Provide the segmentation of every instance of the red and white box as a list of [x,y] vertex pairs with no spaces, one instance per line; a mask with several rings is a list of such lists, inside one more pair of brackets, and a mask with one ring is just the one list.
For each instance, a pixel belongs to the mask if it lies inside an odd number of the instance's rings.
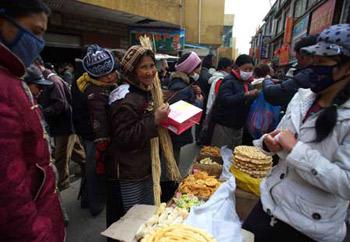
[[176,134],[179,135],[188,129],[197,124],[199,124],[202,114],[202,109],[199,108],[191,104],[181,100],[171,105],[170,106],[170,112],[167,120],[162,123],[162,126],[170,130]]

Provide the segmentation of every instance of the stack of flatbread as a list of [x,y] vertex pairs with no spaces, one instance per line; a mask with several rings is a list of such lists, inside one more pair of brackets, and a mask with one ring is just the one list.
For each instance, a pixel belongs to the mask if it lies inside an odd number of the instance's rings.
[[257,148],[253,146],[237,146],[234,150],[233,155],[234,167],[241,171],[246,173],[255,178],[262,178],[266,176],[271,169],[272,165],[272,156],[267,155],[262,152]]

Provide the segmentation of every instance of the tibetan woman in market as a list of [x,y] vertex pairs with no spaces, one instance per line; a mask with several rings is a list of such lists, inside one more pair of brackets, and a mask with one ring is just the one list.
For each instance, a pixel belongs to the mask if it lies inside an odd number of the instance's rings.
[[121,66],[124,83],[112,92],[110,96],[111,142],[108,152],[107,163],[108,188],[107,209],[107,222],[108,226],[117,220],[135,204],[153,204],[152,177],[151,147],[150,140],[158,135],[157,128],[161,121],[166,120],[170,111],[168,104],[164,104],[155,110],[151,92],[153,82],[157,71],[155,64],[155,55],[151,50],[138,46],[132,46],[126,53],[121,62]]

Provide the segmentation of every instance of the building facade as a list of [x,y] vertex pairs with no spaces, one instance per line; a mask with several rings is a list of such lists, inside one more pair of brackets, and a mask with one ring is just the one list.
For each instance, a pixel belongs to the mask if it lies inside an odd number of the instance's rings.
[[264,24],[258,30],[255,36],[252,37],[250,54],[253,56],[256,63],[265,62],[272,62],[281,66],[287,65],[295,61],[295,54],[293,50],[295,43],[303,37],[310,34],[315,35],[319,34],[322,30],[334,24],[345,22],[349,22],[349,0],[277,0],[271,8],[264,19]]
[[45,36],[46,46],[42,56],[52,62],[73,61],[75,57],[80,56],[82,47],[92,43],[96,43],[111,49],[126,49],[135,42],[140,35],[146,34],[150,36],[157,51],[161,53],[176,54],[184,49],[185,43],[204,45],[214,48],[220,47],[224,24],[224,0],[213,1],[209,0],[45,0],[53,11],[49,21],[48,30]]
[[224,27],[221,46],[218,50],[218,59],[222,57],[226,57],[235,60],[237,56],[238,50],[236,47],[236,37],[234,37],[233,26],[234,28],[234,15],[232,14],[225,14]]

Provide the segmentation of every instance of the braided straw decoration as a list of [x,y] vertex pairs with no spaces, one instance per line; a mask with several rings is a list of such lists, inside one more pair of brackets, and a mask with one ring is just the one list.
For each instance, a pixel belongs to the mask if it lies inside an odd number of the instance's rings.
[[[151,139],[151,150],[152,168],[153,188],[155,205],[158,206],[160,205],[160,197],[161,193],[160,182],[161,171],[159,151],[159,142],[165,157],[167,170],[171,180],[176,181],[180,181],[181,177],[176,161],[173,154],[173,148],[171,139],[167,129],[162,127],[158,127],[158,131],[159,137]],[[154,108],[156,109],[164,103],[163,96],[159,78],[157,73],[155,79],[153,82],[153,87],[151,91],[154,103]],[[151,43],[149,38],[145,36],[141,36],[140,39],[141,45],[145,48],[152,49]]]

